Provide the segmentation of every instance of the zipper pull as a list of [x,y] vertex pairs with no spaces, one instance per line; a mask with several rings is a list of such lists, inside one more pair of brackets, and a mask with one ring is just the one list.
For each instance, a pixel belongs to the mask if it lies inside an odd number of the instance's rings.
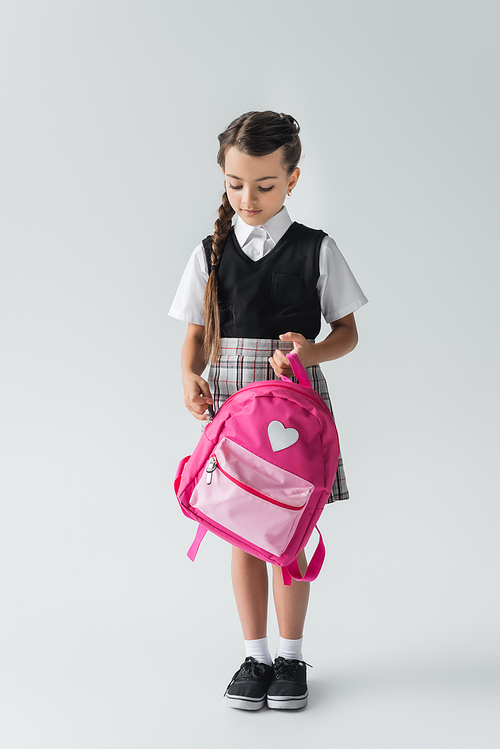
[[210,485],[212,481],[212,475],[215,470],[217,466],[217,458],[214,456],[212,456],[209,461],[206,468],[206,481],[207,485]]

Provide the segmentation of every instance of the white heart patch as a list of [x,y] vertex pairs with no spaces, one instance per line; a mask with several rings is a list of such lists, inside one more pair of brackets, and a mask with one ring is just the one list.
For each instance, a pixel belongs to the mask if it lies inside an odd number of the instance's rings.
[[293,428],[285,428],[281,422],[277,421],[271,421],[268,427],[268,434],[273,452],[280,451],[289,447],[296,443],[299,438],[299,434],[297,430]]

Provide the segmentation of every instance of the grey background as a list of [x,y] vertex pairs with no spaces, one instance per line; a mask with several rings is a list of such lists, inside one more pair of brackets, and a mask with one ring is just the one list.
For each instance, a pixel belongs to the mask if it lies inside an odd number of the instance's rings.
[[[127,749],[201,745],[250,747],[325,741],[337,747],[498,747],[498,702],[500,686],[498,571],[498,200],[499,64],[497,3],[442,0],[319,2],[190,3],[5,0],[1,11],[2,113],[1,164],[1,501],[0,738],[5,748]],[[361,343],[349,357],[326,365],[353,499],[326,510],[321,523],[328,549],[326,568],[313,588],[303,656],[310,663],[311,705],[297,715],[228,711],[221,694],[244,653],[229,581],[228,548],[215,538],[207,538],[194,565],[184,556],[195,527],[181,516],[170,486],[175,466],[199,439],[198,425],[183,408],[178,358],[186,326],[166,316],[188,254],[213,225],[221,189],[216,136],[240,112],[268,108],[292,113],[303,127],[302,177],[288,205],[292,218],[325,229],[337,240],[371,303],[357,314]],[[276,646],[276,623],[271,616],[269,639]]]

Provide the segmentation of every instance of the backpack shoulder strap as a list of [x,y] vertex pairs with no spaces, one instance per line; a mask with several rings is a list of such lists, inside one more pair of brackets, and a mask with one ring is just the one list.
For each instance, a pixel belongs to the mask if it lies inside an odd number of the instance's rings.
[[326,552],[324,543],[320,532],[317,526],[315,527],[319,535],[319,541],[315,551],[303,576],[298,566],[296,559],[287,566],[282,568],[283,581],[286,586],[291,584],[290,578],[301,581],[312,582],[318,577],[324,562]]
[[207,529],[200,524],[199,523],[197,530],[194,541],[193,542],[187,553],[188,558],[192,561],[194,561],[201,543],[206,534]]

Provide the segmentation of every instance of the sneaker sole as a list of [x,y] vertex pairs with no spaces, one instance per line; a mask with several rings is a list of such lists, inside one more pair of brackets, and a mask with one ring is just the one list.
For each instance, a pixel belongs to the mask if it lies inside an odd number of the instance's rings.
[[226,695],[226,700],[228,705],[233,708],[247,710],[259,710],[263,708],[266,704],[266,696],[259,698],[249,698],[233,697],[229,695]]
[[269,709],[299,709],[306,706],[308,701],[308,690],[305,695],[294,697],[285,696],[281,697],[267,696],[267,702]]

